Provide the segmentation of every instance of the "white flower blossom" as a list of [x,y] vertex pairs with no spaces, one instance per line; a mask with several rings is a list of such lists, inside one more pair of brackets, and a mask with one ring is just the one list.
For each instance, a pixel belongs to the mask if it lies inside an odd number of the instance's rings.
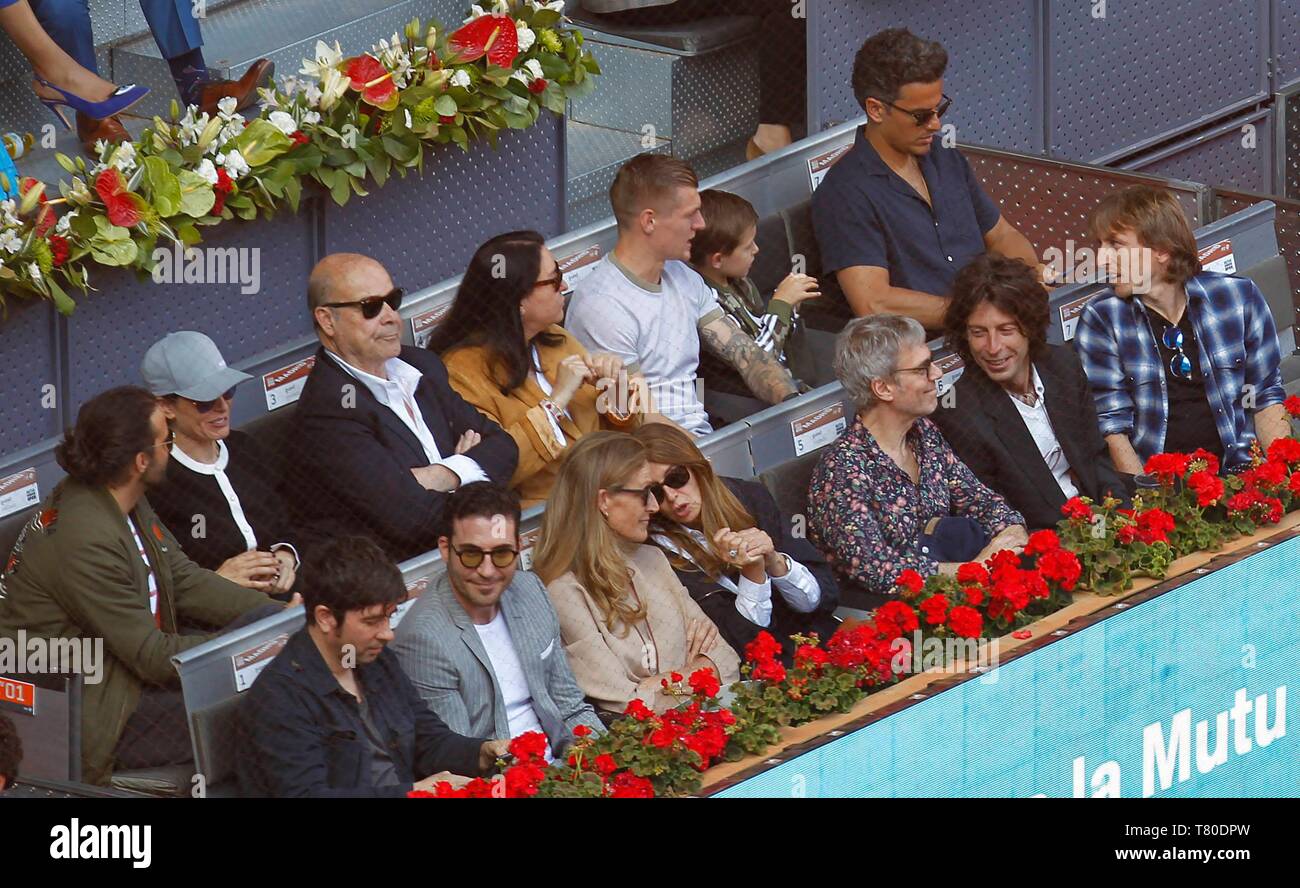
[[538,2],[538,0],[528,0],[530,6],[535,10],[540,10],[544,9],[557,12],[563,13],[565,5],[565,0],[550,0],[550,2]]
[[238,100],[232,96],[226,96],[219,100],[218,105],[219,115],[224,118],[230,118],[235,115],[238,104]]
[[226,171],[231,178],[236,180],[250,171],[249,166],[238,150],[233,149],[226,154],[223,164]]
[[12,199],[7,199],[0,202],[0,214],[6,226],[17,226],[19,221],[16,215],[16,202]]
[[94,149],[96,156],[102,158],[103,154],[109,147],[109,143],[102,139],[96,141],[94,144]]
[[319,86],[314,82],[308,84],[303,92],[303,96],[310,107],[314,108],[319,107],[322,95],[322,92]]
[[302,67],[299,73],[323,80],[328,70],[335,69],[342,62],[343,54],[339,43],[336,39],[333,49],[323,41],[318,40],[316,46],[313,60],[302,59]]
[[33,281],[38,282],[42,280],[42,275],[39,267],[37,263],[33,262],[29,264],[28,269],[30,276]]
[[22,239],[17,233],[15,229],[9,228],[0,233],[0,248],[11,254],[17,253],[22,248]]
[[348,90],[351,81],[335,69],[326,69],[321,81],[321,88],[322,94],[319,105],[320,110],[327,112],[332,109]]
[[216,168],[212,160],[204,158],[195,172],[209,183],[215,185],[218,180]]
[[527,70],[533,79],[540,79],[544,77],[544,72],[539,61],[535,59],[530,59],[524,63],[523,68]]
[[303,126],[317,124],[321,119],[321,115],[315,111],[308,111],[303,113],[301,122]]
[[518,44],[518,48],[520,52],[527,52],[534,44],[536,40],[536,34],[526,24],[521,21],[516,21]]
[[409,108],[403,109],[404,113],[404,118],[405,126],[409,129],[413,128],[413,119]]
[[273,111],[268,116],[268,121],[287,136],[298,130],[298,126],[292,115],[282,111]]
[[466,70],[460,69],[453,74],[450,79],[450,85],[454,87],[469,88],[471,85],[471,78]]
[[488,14],[481,6],[476,4],[473,4],[468,17],[464,19],[465,24]]
[[129,141],[123,141],[113,153],[110,165],[115,167],[128,176],[136,166],[136,152],[133,143]]
[[59,217],[54,229],[56,234],[65,235],[70,231],[71,220],[78,215],[77,211],[73,210]]

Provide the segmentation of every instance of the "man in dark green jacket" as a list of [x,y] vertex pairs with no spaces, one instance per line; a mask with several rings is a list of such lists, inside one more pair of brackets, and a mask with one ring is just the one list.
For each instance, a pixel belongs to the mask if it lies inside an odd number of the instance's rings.
[[179,635],[181,622],[217,628],[254,609],[275,603],[260,592],[246,589],[192,563],[144,498],[146,489],[164,478],[172,436],[153,396],[140,388],[122,387],[101,394],[80,408],[76,426],[55,452],[68,477],[59,484],[21,534],[0,576],[0,635],[13,638],[23,629],[28,639],[103,639],[104,662],[86,672],[82,719],[82,780],[107,784],[125,740],[147,749],[151,733],[165,727],[131,719],[141,707],[142,697],[177,685],[177,676],[169,658],[209,639],[211,635]]

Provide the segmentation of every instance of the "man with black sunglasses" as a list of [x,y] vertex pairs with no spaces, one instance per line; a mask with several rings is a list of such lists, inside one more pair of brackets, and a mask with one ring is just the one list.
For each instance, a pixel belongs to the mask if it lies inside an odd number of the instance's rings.
[[562,755],[580,724],[599,732],[603,726],[575,681],[566,658],[557,617],[544,587],[534,573],[517,571],[519,500],[513,492],[496,485],[480,482],[464,486],[448,496],[447,534],[438,538],[439,550],[447,569],[418,600],[400,624],[393,645],[404,670],[431,709],[457,733],[506,740],[532,730],[546,733],[550,754]]
[[430,550],[435,546],[448,493],[465,483],[487,480],[508,484],[518,461],[518,449],[512,438],[460,397],[450,386],[443,362],[432,352],[402,345],[399,310],[403,294],[380,263],[364,255],[340,253],[322,258],[309,278],[308,303],[321,347],[296,409],[294,443],[298,449],[288,459],[295,473],[287,485],[297,524],[308,548],[339,535],[362,532],[373,538],[398,562]]
[[986,251],[1020,259],[1033,267],[1039,266],[1032,244],[1004,218],[980,185],[962,153],[937,139],[952,101],[942,90],[948,55],[940,44],[919,38],[905,29],[888,29],[869,38],[856,55],[852,83],[855,96],[868,117],[853,146],[828,173],[813,197],[813,220],[824,272],[833,273],[854,316],[888,313],[914,317],[929,330],[941,329],[949,291],[958,270]]
[[1253,280],[1202,270],[1195,238],[1176,197],[1166,189],[1136,186],[1104,198],[1089,219],[1090,232],[1099,243],[1098,267],[1113,283],[1086,305],[1080,317],[1075,343],[1093,393],[1101,429],[1116,467],[1123,472],[1141,474],[1144,462],[1157,453],[1206,451],[1226,470],[1248,465],[1254,440],[1266,451],[1273,441],[1290,433],[1281,373],[1281,350],[1269,305]]

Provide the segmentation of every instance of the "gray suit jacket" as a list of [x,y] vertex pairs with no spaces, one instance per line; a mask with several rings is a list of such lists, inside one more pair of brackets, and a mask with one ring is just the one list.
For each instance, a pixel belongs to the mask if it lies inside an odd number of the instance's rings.
[[[452,730],[466,736],[510,739],[506,708],[493,667],[472,621],[453,595],[448,576],[444,573],[427,589],[401,621],[391,646],[423,699]],[[543,585],[533,573],[520,570],[501,597],[501,607],[523,669],[535,711],[557,759],[573,740],[573,728],[581,723],[600,733],[605,729],[575,681],[565,654],[558,620]]]

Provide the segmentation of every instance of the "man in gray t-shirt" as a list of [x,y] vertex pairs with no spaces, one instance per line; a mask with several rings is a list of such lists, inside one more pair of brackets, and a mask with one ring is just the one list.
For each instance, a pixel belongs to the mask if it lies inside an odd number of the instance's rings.
[[704,226],[696,176],[684,161],[661,155],[642,154],[623,165],[610,191],[619,237],[615,248],[577,286],[568,308],[565,326],[587,349],[619,355],[631,372],[639,369],[649,384],[657,411],[697,435],[711,433],[696,377],[701,343],[736,368],[755,396],[773,405],[798,394],[789,372],[750,338],[721,310],[709,285],[688,264],[691,238]]

